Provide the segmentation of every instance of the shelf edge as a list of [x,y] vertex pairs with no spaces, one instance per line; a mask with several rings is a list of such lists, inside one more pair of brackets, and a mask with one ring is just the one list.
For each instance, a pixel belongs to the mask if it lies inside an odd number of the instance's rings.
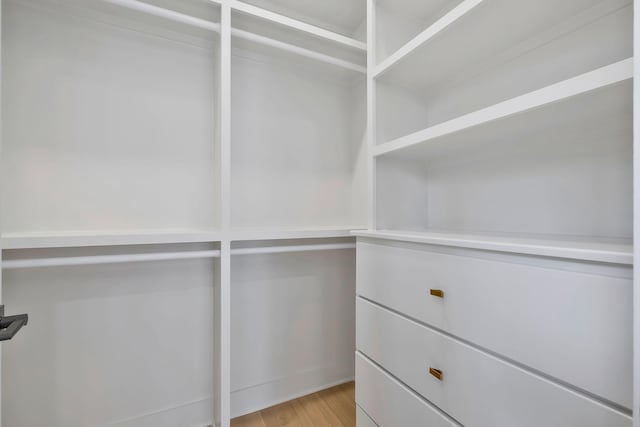
[[246,3],[238,0],[232,0],[231,7],[234,10],[254,16],[307,34],[315,37],[366,53],[368,44],[352,38],[299,20]]
[[633,252],[630,245],[629,252],[600,249],[586,249],[564,246],[560,246],[560,240],[557,246],[544,245],[537,243],[527,243],[525,238],[520,242],[504,242],[493,240],[489,237],[476,239],[457,237],[434,236],[418,233],[413,234],[385,232],[370,230],[356,230],[351,233],[357,237],[363,237],[444,246],[500,252],[546,257],[570,259],[593,262],[628,265],[633,265]]
[[160,244],[201,243],[217,242],[221,240],[219,232],[196,232],[185,232],[130,233],[96,234],[40,235],[35,235],[16,233],[3,234],[0,238],[0,246],[4,249],[33,249],[79,247]]
[[400,138],[379,145],[374,148],[373,156],[377,157],[409,147],[424,143],[462,131],[503,119],[538,108],[542,107],[618,83],[633,78],[633,57],[582,74],[525,94],[429,127]]
[[340,238],[341,237],[352,237],[351,231],[356,227],[349,227],[345,228],[325,229],[276,230],[232,230],[229,234],[231,241],[256,241],[275,240],[298,239]]
[[437,35],[446,29],[486,0],[465,0],[412,39],[406,43],[380,63],[374,68],[373,77],[377,78],[388,71],[395,65],[403,59],[410,55]]

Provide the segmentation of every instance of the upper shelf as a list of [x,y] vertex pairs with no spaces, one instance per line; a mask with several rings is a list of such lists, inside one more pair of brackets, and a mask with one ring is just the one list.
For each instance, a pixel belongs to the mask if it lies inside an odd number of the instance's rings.
[[312,25],[306,22],[296,19],[247,3],[235,0],[231,4],[232,8],[240,12],[270,21],[283,27],[293,30],[299,31],[327,41],[333,42],[339,45],[366,53],[367,47],[365,42],[344,35],[333,31],[330,31],[318,26]]
[[248,51],[256,52],[263,58],[276,58],[284,55],[285,63],[298,62],[308,62],[315,67],[322,63],[331,65],[331,68],[349,72],[349,75],[366,73],[366,47],[360,42],[291,19],[244,3],[236,2],[237,9],[233,11],[231,23],[232,27],[233,46]]
[[68,232],[55,232],[39,233],[35,232],[15,233],[2,233],[0,247],[4,249],[25,249],[48,248],[107,246],[132,245],[163,244],[192,243],[203,243],[220,241],[220,233],[214,230],[168,229],[161,230],[151,230],[129,231],[123,230]]
[[386,61],[392,55],[399,56],[401,51],[407,51],[410,45],[406,44],[411,40],[422,40],[424,36],[417,38],[418,35],[431,26],[464,0],[376,0],[375,5],[375,30],[376,64]]
[[397,84],[426,89],[463,73],[468,74],[487,66],[487,62],[516,57],[566,32],[630,4],[630,0],[542,0],[533,2],[521,0],[465,0],[459,4],[379,64],[374,71],[375,78],[383,78]]
[[358,230],[353,232],[354,236],[445,246],[502,252],[559,258],[629,265],[633,265],[633,247],[630,242],[573,240],[567,239],[544,239],[539,237],[514,235],[509,236],[434,232],[413,232],[378,230]]
[[[237,39],[246,40],[300,56],[331,64],[352,71],[364,74],[366,70],[364,66],[367,46],[365,42],[250,4],[233,0],[230,5],[236,12],[232,21],[232,34]],[[210,0],[208,9],[192,2],[169,2],[170,7],[164,2],[156,0],[84,0],[69,0],[70,4],[112,14],[133,15],[133,21],[162,20],[166,23],[202,33],[208,38],[210,33],[219,33],[221,28],[219,7],[220,1]]]
[[365,28],[366,16],[366,0],[245,0],[241,1],[232,0],[231,5],[234,9],[250,13],[252,10],[266,19],[270,19],[295,29],[308,32],[361,50],[366,50],[364,43],[366,32]]
[[624,60],[526,94],[430,127],[375,147],[373,151],[374,156],[379,156],[405,149],[414,146],[441,142],[463,131],[481,126],[489,132],[501,132],[504,128],[504,121],[512,117],[535,112],[535,120],[524,123],[525,129],[519,129],[523,135],[529,130],[543,129],[551,123],[563,120],[567,117],[573,117],[578,113],[600,108],[604,101],[617,103],[624,102],[624,98],[611,95],[606,89],[614,90],[617,84],[633,78],[633,58]]
[[302,239],[336,238],[343,237],[347,237],[351,236],[351,232],[355,227],[318,227],[314,228],[289,228],[267,229],[235,229],[230,234],[230,240],[235,241],[249,241],[272,240]]

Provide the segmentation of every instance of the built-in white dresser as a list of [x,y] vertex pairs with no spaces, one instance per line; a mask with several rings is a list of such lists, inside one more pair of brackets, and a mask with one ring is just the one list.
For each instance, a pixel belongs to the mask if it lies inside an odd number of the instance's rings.
[[638,396],[634,397],[634,294],[633,290],[634,174],[633,138],[634,110],[634,2],[630,0],[432,0],[368,0],[368,89],[369,229],[353,232],[357,236],[356,391],[359,427],[467,426],[472,427],[631,427]]
[[[363,411],[379,426],[430,425],[601,427],[630,426],[632,399],[632,272],[630,266],[611,262],[595,262],[400,241],[385,238],[359,237],[357,248],[357,401]],[[624,257],[612,247],[606,255],[613,260]]]

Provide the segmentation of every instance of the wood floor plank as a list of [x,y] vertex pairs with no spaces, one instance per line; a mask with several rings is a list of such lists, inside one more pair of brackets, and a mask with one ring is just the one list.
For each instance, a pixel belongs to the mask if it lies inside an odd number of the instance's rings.
[[353,382],[348,382],[350,383],[346,383],[341,386],[343,390],[345,390],[346,393],[349,398],[354,404],[355,406],[355,383]]
[[297,399],[291,402],[295,409],[301,421],[301,425],[312,427],[329,427],[329,424],[325,422],[322,418],[317,416],[313,411],[309,404],[304,402],[300,399]]
[[332,411],[344,426],[354,426],[356,421],[355,407],[355,403],[349,396],[348,391],[340,387],[326,390],[320,392],[321,397],[325,400]]
[[355,385],[351,382],[312,394],[241,417],[233,419],[231,423],[232,427],[355,427]]
[[298,426],[298,416],[296,411],[291,402],[285,402],[285,403],[260,411],[262,417],[265,423],[266,427]]
[[259,411],[254,413],[250,414],[240,417],[233,419],[231,423],[233,427],[266,427],[261,415]]
[[351,426],[344,426],[340,420],[331,409],[326,401],[321,397],[319,393],[313,394],[297,399],[298,403],[302,406],[304,410],[312,420],[316,427],[342,427],[340,426],[349,427]]

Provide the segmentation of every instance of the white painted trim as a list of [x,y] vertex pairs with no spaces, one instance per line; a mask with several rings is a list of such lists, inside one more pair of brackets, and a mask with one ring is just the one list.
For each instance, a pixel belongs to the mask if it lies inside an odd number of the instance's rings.
[[196,411],[206,412],[209,408],[209,403],[213,397],[206,397],[186,402],[185,402],[158,410],[137,415],[129,418],[123,419],[101,426],[102,427],[147,427],[159,425],[165,420],[162,419],[168,416],[174,419],[177,417],[182,417],[185,415],[183,411],[189,408],[196,408]]
[[136,0],[103,0],[104,2],[123,7],[128,9],[182,23],[192,26],[216,32],[220,32],[220,24],[208,21],[160,7],[144,2]]
[[541,107],[617,83],[633,78],[633,57],[609,65],[520,96],[433,126],[383,144],[377,145],[374,152],[374,156],[379,156],[419,144],[429,142],[433,140],[481,125]]
[[324,29],[292,18],[237,0],[231,0],[231,6],[234,10],[254,16],[295,30],[300,31],[318,38],[333,42],[349,48],[365,52],[367,48],[367,44],[360,41],[329,30]]
[[533,237],[529,238],[516,236],[508,237],[487,235],[461,234],[434,232],[417,232],[360,230],[352,232],[355,236],[362,237],[409,242],[464,248],[549,257],[581,260],[585,261],[629,265],[633,265],[633,251],[631,245],[594,242],[541,239]]
[[374,157],[374,152],[377,142],[376,111],[376,81],[373,74],[376,62],[376,52],[377,46],[376,31],[376,11],[375,0],[367,0],[367,37],[368,43],[367,66],[367,123],[366,127],[367,141],[367,225],[369,229],[376,229],[376,160]]
[[332,250],[353,249],[357,248],[355,243],[338,243],[334,244],[322,244],[300,245],[278,246],[247,248],[231,249],[231,255],[245,255],[268,254],[289,253],[300,252],[317,251]]
[[[3,0],[0,0],[0,82],[3,82],[2,75],[3,77],[2,50],[3,43],[2,36],[2,24]],[[0,159],[2,159],[3,127],[2,119],[3,115],[2,103],[2,84],[0,84]],[[0,427],[2,427],[2,383],[2,345],[0,342]],[[2,269],[0,268],[0,304],[3,304],[3,292],[2,273]],[[3,243],[0,238],[0,267],[2,262],[2,253]],[[2,228],[2,217],[0,214],[0,231]],[[0,185],[2,182],[2,173],[0,173]],[[0,205],[2,202],[3,197],[0,197]],[[0,161],[0,168],[3,163]],[[1,184],[0,188],[2,188]]]
[[[634,228],[634,254],[640,253],[640,0],[634,0],[634,75],[633,142],[633,184]],[[634,266],[633,281],[633,295],[634,303],[633,307],[634,361],[633,382],[634,386],[633,405],[633,427],[640,427],[640,264],[636,262]]]
[[431,40],[436,36],[480,4],[486,0],[465,0],[445,15],[400,48],[378,65],[373,72],[374,78],[377,78],[387,71],[403,59]]
[[351,227],[324,227],[305,229],[289,229],[285,228],[281,229],[237,229],[230,232],[230,241],[251,241],[272,240],[295,239],[309,239],[328,238],[351,237],[351,230],[362,227],[349,226]]
[[160,230],[131,231],[117,230],[102,231],[35,233],[5,233],[1,234],[2,248],[7,249],[23,249],[103,246],[158,244],[197,243],[218,242],[221,237],[219,232],[206,230]]
[[[365,67],[338,58],[267,37],[263,36],[239,29],[232,28],[231,31],[233,36],[292,53],[301,56],[320,61],[346,69],[360,73],[366,73]],[[134,10],[151,15],[160,17],[218,33],[220,32],[220,24],[208,21],[156,6],[137,0],[102,0],[108,3]]]
[[[362,226],[346,226],[342,227],[324,227],[304,229],[238,229],[225,233],[220,231],[196,230],[165,230],[127,231],[123,230],[38,233],[4,233],[0,238],[3,249],[29,249],[110,246],[133,245],[144,245],[151,244],[158,245],[192,243],[207,243],[220,242],[225,235],[231,241],[256,241],[294,239],[315,239],[351,237],[351,230],[362,228]],[[230,206],[227,200],[223,206]]]
[[[225,0],[221,7],[221,22],[220,53],[221,57],[220,84],[220,137],[221,179],[221,227],[226,236],[231,226],[231,80],[231,10],[229,2]],[[216,415],[221,427],[230,427],[231,414],[231,383],[230,379],[231,367],[231,326],[231,265],[230,242],[227,238],[221,242],[219,298],[215,302],[218,314],[217,326],[219,327],[218,335],[219,339],[215,344],[219,353],[217,372],[218,376],[217,380],[219,401],[217,405],[220,413]]]
[[231,266],[230,241],[223,241],[221,245],[220,274],[220,287],[219,298],[216,302],[216,307],[218,312],[219,340],[215,344],[219,353],[219,365],[216,370],[219,376],[214,384],[218,383],[219,403],[218,405],[220,413],[218,416],[221,427],[230,427],[231,411],[231,315]]
[[366,73],[366,68],[362,66],[328,55],[294,45],[239,29],[233,28],[231,31],[232,35],[239,38],[250,41],[299,55],[300,56],[305,57],[353,71],[364,74]]
[[211,258],[216,258],[220,257],[220,250],[208,250],[203,251],[166,252],[137,254],[102,255],[88,256],[40,258],[12,260],[6,260],[2,261],[2,269],[15,269],[68,266],[95,265],[122,263],[145,262],[192,259]]

